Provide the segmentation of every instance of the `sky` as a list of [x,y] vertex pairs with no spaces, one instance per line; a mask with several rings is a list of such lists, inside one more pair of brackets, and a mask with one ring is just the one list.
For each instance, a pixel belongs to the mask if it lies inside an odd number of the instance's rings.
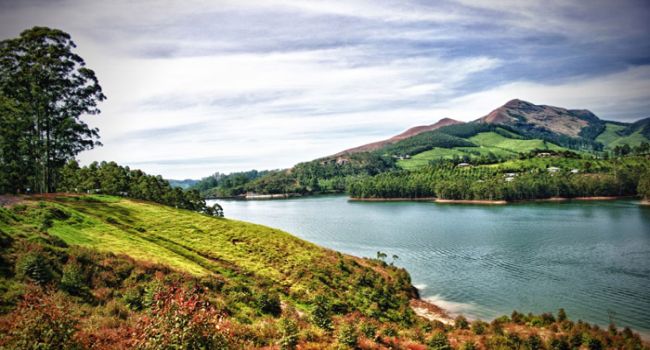
[[650,117],[650,2],[645,0],[578,1],[536,0],[483,1],[479,0],[422,1],[348,0],[254,0],[174,1],[0,0],[0,39],[16,37],[23,30],[36,25],[58,28],[70,33],[88,67],[95,71],[108,99],[100,104],[101,115],[83,117],[91,126],[99,128],[103,146],[78,155],[83,164],[107,159],[171,179],[200,178],[218,172],[283,168],[391,136],[415,125],[432,124],[444,117],[467,121],[482,117],[509,100],[519,98],[533,103],[590,110],[603,119],[629,121]]

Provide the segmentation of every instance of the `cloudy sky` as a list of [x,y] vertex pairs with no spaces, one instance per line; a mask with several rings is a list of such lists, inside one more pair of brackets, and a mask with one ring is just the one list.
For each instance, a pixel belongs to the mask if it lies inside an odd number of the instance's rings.
[[129,1],[94,1],[74,0],[0,1],[0,39],[9,38],[34,25],[55,27],[70,32],[88,66],[96,71],[108,99],[101,105],[102,115],[86,118],[90,124],[99,128],[104,146],[80,155],[81,161],[111,160],[170,178],[198,178],[218,171],[281,168],[399,133],[410,126],[433,123],[445,116],[465,121],[478,118],[515,97],[535,103],[589,109],[604,119],[628,121],[650,116],[650,2],[644,0],[578,1],[532,0],[483,1],[479,0],[424,1],[338,0]]

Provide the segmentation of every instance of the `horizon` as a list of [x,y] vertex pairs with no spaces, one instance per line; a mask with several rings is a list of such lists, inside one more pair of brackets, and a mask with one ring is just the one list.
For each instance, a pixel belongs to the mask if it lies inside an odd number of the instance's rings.
[[547,4],[543,1],[507,2],[496,5],[474,0],[446,1],[433,6],[421,1],[397,2],[338,1],[322,2],[282,1],[167,2],[153,6],[147,2],[132,3],[124,1],[109,4],[62,0],[53,2],[31,1],[16,3],[0,1],[0,38],[8,39],[33,26],[50,26],[70,33],[88,67],[95,71],[108,99],[100,104],[101,114],[84,118],[91,126],[99,128],[104,146],[80,154],[82,165],[105,159],[172,179],[198,179],[219,172],[288,168],[295,164],[396,135],[412,126],[432,124],[445,117],[467,122],[481,117],[512,99],[572,109],[588,109],[601,119],[628,122],[650,117],[650,23],[650,4],[640,1],[609,2],[601,1],[584,6],[578,1]]

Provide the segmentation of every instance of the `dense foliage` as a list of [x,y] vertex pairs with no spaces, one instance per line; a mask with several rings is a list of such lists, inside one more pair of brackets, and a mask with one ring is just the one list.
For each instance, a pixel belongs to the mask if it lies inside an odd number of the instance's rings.
[[83,59],[73,52],[75,45],[69,34],[59,30],[42,27],[35,27],[21,33],[19,37],[0,42],[0,193],[54,192],[61,179],[60,170],[66,162],[80,152],[98,145],[98,130],[89,127],[80,116],[100,113],[97,104],[105,98],[94,72],[86,67]]
[[627,196],[636,195],[641,175],[650,168],[650,163],[645,157],[630,157],[612,160],[575,159],[556,155],[548,158],[535,157],[490,165],[461,167],[452,161],[442,161],[428,167],[415,171],[397,171],[383,174],[373,177],[362,177],[349,184],[348,192],[352,197],[363,198],[412,198],[435,197],[442,199],[463,200],[521,200],[560,197],[566,198],[596,196]]
[[297,164],[288,170],[257,171],[237,172],[226,175],[218,173],[203,179],[191,188],[198,190],[202,195],[210,197],[231,197],[242,196],[249,192],[259,194],[306,194],[343,192],[349,178],[361,175],[375,175],[394,168],[395,164],[392,158],[370,153],[361,153],[336,157],[330,157]]
[[394,155],[412,155],[426,151],[436,147],[446,148],[459,147],[476,147],[477,145],[467,140],[438,131],[431,131],[429,132],[425,132],[384,147],[376,152],[381,154]]
[[223,209],[217,204],[211,207],[206,205],[204,198],[195,190],[185,191],[178,187],[173,187],[160,176],[149,175],[138,169],[134,170],[119,165],[114,162],[94,162],[87,166],[82,167],[74,160],[70,160],[61,171],[62,179],[59,185],[61,191],[73,193],[84,193],[107,194],[151,201],[179,208],[202,212],[210,215],[223,216]]

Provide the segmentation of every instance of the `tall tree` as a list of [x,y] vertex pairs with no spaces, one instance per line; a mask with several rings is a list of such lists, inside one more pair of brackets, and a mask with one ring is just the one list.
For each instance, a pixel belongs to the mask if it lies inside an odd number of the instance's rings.
[[[43,27],[35,27],[22,32],[18,38],[0,41],[0,93],[4,100],[14,101],[20,112],[3,119],[0,127],[5,128],[18,120],[21,113],[28,122],[21,131],[25,136],[25,154],[20,155],[29,163],[21,165],[23,173],[28,174],[28,183],[24,183],[20,186],[11,188],[12,192],[24,191],[29,188],[38,192],[50,192],[56,190],[60,170],[66,162],[83,150],[90,149],[100,144],[98,130],[90,127],[80,118],[84,115],[100,113],[97,103],[105,98],[94,72],[86,67],[83,59],[72,50],[76,47],[69,34],[60,30]],[[3,163],[6,159],[0,158]]]

